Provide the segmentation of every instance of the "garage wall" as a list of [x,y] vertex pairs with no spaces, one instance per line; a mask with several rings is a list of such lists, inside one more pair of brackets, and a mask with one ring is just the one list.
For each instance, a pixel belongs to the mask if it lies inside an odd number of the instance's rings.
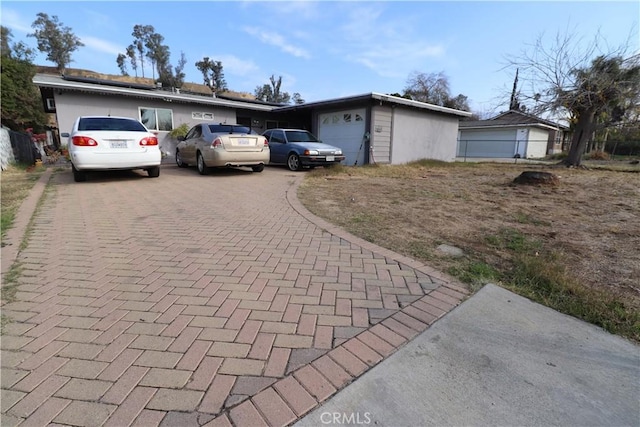
[[[184,122],[190,127],[198,123],[211,121],[236,123],[236,109],[209,107],[211,106],[181,104],[142,99],[65,92],[60,94],[55,94],[56,113],[60,132],[70,132],[74,122],[79,115],[106,115],[131,117],[139,120],[139,107],[171,109],[173,113],[173,126],[178,127]],[[163,153],[170,157],[174,157],[176,141],[169,137],[167,131],[159,131],[158,137]],[[213,114],[213,118],[209,115],[202,119],[194,118],[194,112],[196,117],[203,116],[199,113]],[[62,143],[66,143],[65,138],[61,138]]]
[[417,110],[395,107],[393,114],[393,122],[391,154],[391,164],[401,164],[422,159],[433,159],[447,161],[453,161],[456,156],[459,117],[430,113],[424,110]]
[[528,139],[526,158],[543,158],[546,154],[549,136],[549,131],[542,129],[534,128],[530,128],[529,131],[529,141]]
[[391,162],[391,143],[392,121],[392,108],[387,106],[376,106],[372,108],[372,123],[370,129],[371,144],[370,163],[387,164]]
[[516,128],[511,129],[465,130],[461,129],[458,143],[457,154],[458,157],[512,158],[515,154]]

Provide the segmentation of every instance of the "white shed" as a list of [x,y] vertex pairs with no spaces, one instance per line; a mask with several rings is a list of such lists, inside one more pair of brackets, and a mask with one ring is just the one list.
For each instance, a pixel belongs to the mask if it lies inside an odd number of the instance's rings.
[[563,144],[568,138],[568,127],[524,113],[517,111],[510,111],[488,120],[472,121],[460,121],[457,151],[457,158],[542,158],[549,154],[560,152]]

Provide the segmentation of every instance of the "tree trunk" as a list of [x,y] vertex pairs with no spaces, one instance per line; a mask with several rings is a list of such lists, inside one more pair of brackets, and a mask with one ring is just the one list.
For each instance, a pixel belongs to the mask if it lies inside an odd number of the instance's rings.
[[595,111],[589,109],[585,110],[578,111],[578,121],[574,130],[568,156],[563,163],[568,166],[580,166],[583,154],[587,143],[590,137],[595,115]]

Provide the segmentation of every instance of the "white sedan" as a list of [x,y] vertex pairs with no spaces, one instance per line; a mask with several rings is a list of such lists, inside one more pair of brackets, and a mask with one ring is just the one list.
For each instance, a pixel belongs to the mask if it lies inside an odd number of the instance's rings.
[[161,154],[156,135],[152,133],[139,121],[131,118],[107,116],[81,116],[75,120],[71,134],[62,132],[61,136],[69,138],[68,148],[75,182],[87,181],[87,171],[114,170],[125,170],[142,169],[147,171],[149,177],[158,177],[160,172]]

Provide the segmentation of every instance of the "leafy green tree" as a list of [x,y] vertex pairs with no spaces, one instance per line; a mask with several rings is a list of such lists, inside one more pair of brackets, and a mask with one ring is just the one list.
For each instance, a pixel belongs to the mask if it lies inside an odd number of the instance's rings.
[[32,63],[33,53],[25,56],[25,45],[21,42],[11,45],[12,36],[10,30],[5,27],[1,27],[2,47],[1,55],[0,88],[1,116],[2,124],[14,130],[23,131],[28,128],[32,128],[38,132],[43,132],[46,119],[40,94],[32,80],[36,72],[36,68]]
[[149,25],[142,25],[138,24],[133,27],[132,35],[134,38],[133,43],[129,46],[128,50],[132,50],[136,52],[138,56],[137,57],[143,78],[145,77],[144,68],[144,59],[147,53],[147,48],[146,48],[151,33],[155,31],[153,26]]
[[[160,83],[164,86],[169,87],[181,87],[184,82],[185,75],[183,71],[186,63],[185,53],[181,53],[181,58],[175,67],[170,64],[170,48],[164,44],[164,37],[160,34],[155,32],[155,28],[151,25],[141,25],[139,24],[134,26],[132,33],[134,38],[133,43],[128,46],[125,53],[120,53],[116,59],[116,61],[123,75],[126,75],[126,59],[128,58],[137,78],[139,67],[143,78],[145,77],[144,64],[145,66],[145,58],[151,62],[153,79]],[[158,77],[156,80],[156,72]]]
[[125,62],[127,58],[125,54],[119,53],[117,59],[117,64],[123,76],[127,76],[129,75],[127,71],[126,62]]
[[58,72],[63,73],[66,67],[72,62],[71,55],[76,50],[84,45],[76,35],[72,32],[71,28],[63,25],[54,14],[51,18],[45,13],[37,13],[37,19],[31,24],[35,31],[27,35],[36,38],[38,50],[47,54],[47,59],[55,64]]
[[579,166],[588,143],[593,137],[595,132],[612,126],[623,121],[628,111],[636,107],[640,96],[640,55],[636,53],[629,55],[629,41],[604,53],[599,49],[610,44],[600,42],[601,35],[597,35],[591,44],[585,44],[574,35],[564,35],[558,34],[554,43],[548,44],[543,42],[542,37],[520,55],[509,60],[509,64],[524,71],[524,79],[527,83],[528,91],[521,95],[535,105],[532,109],[534,114],[551,113],[566,119],[572,126],[572,139],[568,157],[562,162],[569,166]]
[[276,80],[273,74],[270,78],[270,84],[265,84],[261,87],[262,86],[257,86],[254,92],[255,98],[270,102],[284,104],[290,103],[291,97],[288,92],[282,92],[281,89],[282,79],[282,75]]
[[295,92],[292,97],[292,99],[293,103],[297,105],[304,104],[305,102],[305,100],[301,97],[300,93],[296,92]]
[[204,84],[208,86],[213,93],[222,92],[228,90],[227,83],[224,77],[223,65],[222,65],[221,61],[216,61],[212,60],[208,57],[204,57],[202,60],[195,63],[196,68],[202,73]]

